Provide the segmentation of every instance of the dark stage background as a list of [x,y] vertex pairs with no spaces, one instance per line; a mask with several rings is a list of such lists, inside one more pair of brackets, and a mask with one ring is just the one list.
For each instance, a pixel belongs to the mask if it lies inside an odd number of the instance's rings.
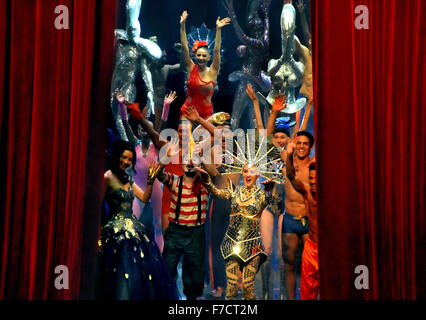
[[[424,54],[425,4],[420,0],[314,0],[311,7],[315,80],[315,110],[317,142],[319,221],[319,250],[321,281],[321,299],[408,299],[425,298],[425,174],[424,95],[426,91]],[[95,297],[96,253],[102,202],[102,182],[106,144],[106,129],[109,124],[109,93],[113,56],[113,29],[124,26],[123,7],[125,1],[105,0],[2,0],[0,4],[0,177],[0,299],[86,299]],[[225,10],[218,1],[186,1],[144,0],[140,18],[143,38],[157,34],[161,47],[168,51],[170,64],[179,61],[171,46],[179,40],[179,16],[185,8],[190,14],[187,26],[205,24],[213,29],[217,16],[225,17]],[[226,82],[228,73],[241,67],[239,59],[234,52],[238,43],[231,25],[222,30],[226,61],[218,78],[220,90],[213,99],[217,110],[230,111],[236,84]],[[279,18],[283,1],[271,0],[271,59],[280,56]],[[359,4],[368,5],[370,17],[368,30],[354,29],[354,8]],[[59,265],[69,266],[71,287],[67,290],[54,289],[55,269]],[[70,30],[56,30],[54,8],[62,4],[70,8]],[[354,285],[356,265],[366,265],[369,269],[369,290],[357,290]],[[174,76],[167,85],[183,98],[183,76]],[[244,29],[245,1],[235,0],[235,8]]]

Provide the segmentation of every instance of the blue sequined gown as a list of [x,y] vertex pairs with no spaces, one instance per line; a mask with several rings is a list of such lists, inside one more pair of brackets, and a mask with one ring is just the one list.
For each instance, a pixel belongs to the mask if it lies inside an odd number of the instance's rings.
[[[102,229],[100,254],[101,258],[101,294],[103,299],[138,300],[179,300],[177,287],[168,270],[161,256],[160,250],[153,239],[149,238],[142,223],[133,215],[132,206],[134,195],[131,187],[127,191],[121,188],[107,192],[106,199],[108,204],[110,219]],[[132,186],[133,181],[129,181]]]

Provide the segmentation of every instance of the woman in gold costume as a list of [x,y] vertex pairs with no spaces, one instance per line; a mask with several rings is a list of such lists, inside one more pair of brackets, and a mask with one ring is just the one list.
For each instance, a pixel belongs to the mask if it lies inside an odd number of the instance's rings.
[[203,179],[208,190],[217,197],[231,200],[231,206],[230,223],[223,241],[221,245],[221,251],[226,263],[227,288],[226,293],[226,299],[235,299],[237,293],[238,273],[238,269],[241,270],[244,299],[249,300],[255,299],[255,291],[254,284],[255,276],[260,266],[265,260],[267,255],[264,248],[260,232],[260,217],[263,210],[267,205],[271,198],[270,192],[273,188],[274,183],[272,178],[262,182],[264,190],[256,183],[260,175],[259,169],[253,164],[245,163],[242,170],[244,185],[240,187],[233,187],[231,182],[226,189],[219,189],[214,186],[211,179],[206,172],[200,169],[203,173]]

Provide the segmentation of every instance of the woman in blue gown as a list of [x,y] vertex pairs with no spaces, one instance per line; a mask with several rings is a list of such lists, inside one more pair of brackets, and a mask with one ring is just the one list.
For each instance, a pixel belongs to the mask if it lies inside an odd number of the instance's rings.
[[145,203],[149,201],[155,176],[155,165],[151,166],[148,175],[148,185],[145,192],[140,189],[126,171],[132,170],[136,160],[136,154],[133,146],[126,141],[119,140],[113,143],[111,159],[111,169],[104,173],[106,189],[105,198],[109,211],[109,220],[102,228],[100,246],[101,266],[101,294],[103,299],[137,300],[179,300],[177,287],[168,270],[163,260],[159,249],[154,240],[148,236],[144,226],[132,213],[132,204],[135,196]]

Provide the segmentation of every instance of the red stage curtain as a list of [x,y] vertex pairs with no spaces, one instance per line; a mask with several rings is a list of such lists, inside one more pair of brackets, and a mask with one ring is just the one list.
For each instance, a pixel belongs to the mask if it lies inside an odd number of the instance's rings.
[[[108,105],[113,55],[113,36],[117,0],[100,1],[92,0],[77,1],[65,0],[9,0],[0,2],[0,69],[4,70],[0,75],[0,141],[2,187],[0,197],[0,242],[0,299],[71,299],[92,297],[94,288],[93,277],[97,234],[102,198],[101,193],[105,151],[106,132],[105,111]],[[54,270],[57,265],[66,265],[69,270],[69,290],[57,290],[54,285],[55,275]],[[54,8],[59,5],[66,5],[69,10],[70,30],[57,30],[54,23],[57,16]]]
[[[426,8],[425,2],[421,0],[313,0],[312,5],[312,23],[316,96],[316,108],[319,220],[319,259],[322,299],[408,299],[425,298],[425,205],[425,101],[424,97],[426,90],[424,52]],[[369,290],[357,290],[353,284],[357,275],[354,271],[357,265],[366,265],[369,270]],[[354,25],[357,15],[354,8],[359,5],[366,5],[369,10],[369,30],[357,30]]]

